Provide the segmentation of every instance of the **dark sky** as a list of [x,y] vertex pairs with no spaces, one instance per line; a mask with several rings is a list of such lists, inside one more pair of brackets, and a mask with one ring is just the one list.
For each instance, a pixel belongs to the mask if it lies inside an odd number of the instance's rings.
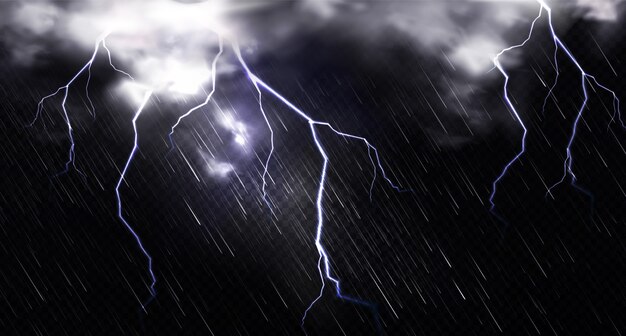
[[[520,148],[521,131],[502,101],[501,80],[494,71],[480,80],[463,74],[400,32],[374,48],[350,34],[341,34],[342,24],[332,25],[300,32],[289,50],[259,53],[250,63],[256,74],[316,119],[328,121],[345,132],[362,135],[378,148],[386,173],[411,193],[397,193],[378,176],[371,201],[368,192],[373,173],[364,144],[346,140],[321,127],[318,132],[331,160],[326,191],[323,243],[332,259],[332,269],[346,294],[375,303],[377,319],[371,309],[337,299],[329,287],[307,317],[305,329],[309,335],[494,335],[620,335],[625,333],[626,294],[621,274],[626,274],[624,165],[626,134],[619,124],[611,123],[612,96],[592,90],[572,151],[577,182],[584,192],[564,182],[545,198],[546,187],[562,178],[566,144],[582,97],[578,71],[560,54],[561,79],[543,113],[541,108],[548,90],[539,80],[552,80],[552,41],[538,33],[510,69],[512,98],[529,131],[526,152],[498,186],[495,212],[488,211],[492,182]],[[204,99],[202,94],[178,100],[156,94],[139,120],[140,149],[121,190],[126,217],[138,233],[154,261],[157,295],[144,311],[139,307],[150,295],[146,258],[117,216],[114,188],[132,145],[132,103],[121,97],[114,84],[121,76],[109,68],[103,52],[93,67],[89,92],[95,107],[95,118],[88,113],[84,76],[71,91],[68,104],[76,139],[76,170],[57,176],[66,161],[69,143],[58,97],[49,101],[40,119],[29,128],[40,98],[68,80],[82,65],[85,57],[58,51],[37,56],[44,60],[27,66],[14,61],[10,43],[5,39],[0,50],[0,108],[2,175],[0,190],[0,335],[303,335],[300,323],[303,312],[320,290],[315,243],[316,216],[314,204],[322,162],[306,123],[266,91],[262,99],[275,135],[275,155],[270,165],[269,195],[274,213],[263,204],[260,186],[264,160],[269,150],[269,132],[259,112],[254,89],[239,68],[225,74],[214,99],[221,108],[230,109],[246,127],[250,148],[243,150],[234,143],[234,132],[219,126],[218,109],[212,105],[187,118],[175,137],[178,150],[171,151],[166,136],[178,116]],[[617,24],[571,19],[558,32],[588,72],[623,98],[626,94],[621,78],[626,72],[620,52],[626,42]],[[235,168],[223,177],[213,175],[205,160],[208,155]],[[527,31],[515,28],[506,40],[519,41]]]

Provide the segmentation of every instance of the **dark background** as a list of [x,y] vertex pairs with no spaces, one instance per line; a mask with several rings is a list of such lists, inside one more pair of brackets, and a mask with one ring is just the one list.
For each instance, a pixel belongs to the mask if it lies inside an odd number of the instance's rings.
[[[350,133],[366,136],[381,152],[385,167],[392,178],[415,192],[398,194],[378,178],[371,203],[367,194],[372,174],[363,144],[345,141],[320,127],[331,161],[325,208],[324,241],[346,294],[377,303],[382,332],[391,335],[621,335],[626,331],[625,270],[625,130],[611,121],[611,96],[592,92],[572,150],[579,185],[594,195],[592,199],[565,183],[555,189],[552,199],[544,197],[546,187],[562,176],[565,147],[582,94],[576,69],[561,56],[562,75],[554,97],[543,115],[540,109],[547,91],[533,71],[551,80],[551,40],[537,37],[525,50],[523,64],[511,70],[511,92],[529,130],[526,154],[500,183],[496,200],[498,217],[489,212],[488,198],[493,180],[519,148],[521,133],[501,100],[501,80],[490,80],[462,103],[482,107],[491,129],[470,135],[459,114],[447,112],[425,77],[428,72],[454,76],[453,70],[404,43],[390,43],[372,52],[348,39],[325,39],[334,27],[302,38],[299,47],[288,54],[265,55],[252,64],[259,76],[312,115]],[[85,110],[84,84],[77,84],[68,104],[76,135],[77,165],[87,176],[74,172],[55,177],[67,158],[68,143],[58,101],[50,101],[41,119],[31,128],[24,127],[32,120],[39,99],[69,78],[84,60],[50,55],[44,65],[29,69],[12,66],[5,47],[0,68],[2,182],[0,196],[0,335],[299,335],[302,312],[318,294],[320,283],[316,268],[314,196],[322,162],[304,122],[266,93],[264,102],[276,131],[276,156],[269,169],[275,182],[267,189],[277,208],[273,216],[260,200],[261,162],[224,145],[217,154],[241,167],[225,181],[205,175],[195,145],[200,138],[217,143],[213,130],[205,126],[213,110],[207,109],[186,120],[177,138],[180,151],[170,152],[165,138],[173,121],[195,101],[176,103],[153,99],[139,122],[140,150],[122,189],[126,215],[154,259],[158,295],[144,312],[139,307],[149,297],[147,264],[135,241],[116,216],[114,187],[132,144],[132,106],[119,99],[108,84],[118,77],[102,60],[95,65],[91,91],[96,107],[96,119]],[[604,32],[592,23],[579,22],[559,31],[586,69],[624,98],[626,94],[621,78],[626,72],[620,53],[625,42],[619,30],[599,42],[618,75],[614,74],[590,37]],[[338,300],[329,288],[310,313],[305,328],[309,335],[375,334],[377,329],[370,309]],[[218,93],[217,101],[234,101],[243,118],[254,127],[257,154],[263,159],[269,149],[268,135],[257,108],[253,89],[239,72],[228,76]],[[460,143],[432,136],[436,119],[427,106],[437,112]],[[196,179],[185,160],[200,174]]]

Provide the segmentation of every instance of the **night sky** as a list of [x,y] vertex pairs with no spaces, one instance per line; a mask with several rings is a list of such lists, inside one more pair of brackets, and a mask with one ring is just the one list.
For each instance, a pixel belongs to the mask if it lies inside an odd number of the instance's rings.
[[[270,162],[267,192],[270,208],[263,201],[262,174],[270,146],[269,130],[259,110],[257,92],[227,47],[213,102],[186,118],[176,130],[173,148],[167,136],[178,117],[205,99],[205,92],[182,96],[156,92],[138,120],[139,149],[121,187],[124,215],[152,256],[157,296],[142,309],[151,292],[147,259],[117,215],[115,187],[133,144],[132,118],[138,104],[119,91],[124,76],[110,68],[102,49],[92,67],[88,102],[85,74],[70,88],[67,107],[74,130],[76,162],[62,175],[70,144],[59,95],[47,101],[39,119],[30,128],[40,99],[66,83],[84,64],[92,50],[58,44],[63,39],[28,41],[42,47],[29,63],[16,58],[15,36],[26,39],[17,26],[0,25],[0,156],[0,335],[303,335],[491,335],[624,335],[626,331],[626,185],[626,131],[613,116],[613,98],[605,92],[593,89],[571,149],[578,188],[565,181],[546,196],[547,188],[562,178],[567,144],[583,96],[578,69],[560,52],[560,80],[542,112],[545,97],[554,78],[553,45],[545,18],[538,23],[536,35],[509,66],[511,98],[528,129],[527,151],[499,183],[492,212],[489,202],[493,181],[520,149],[522,130],[502,99],[503,78],[496,70],[471,76],[446,56],[450,48],[433,49],[402,31],[385,27],[386,38],[368,41],[333,19],[289,34],[286,38],[257,39],[243,52],[255,74],[316,120],[327,121],[341,131],[365,137],[378,149],[384,170],[392,181],[411,192],[396,192],[378,173],[370,199],[369,189],[374,173],[365,144],[338,136],[325,126],[317,129],[330,160],[323,202],[325,215],[322,240],[331,260],[332,274],[340,280],[344,294],[372,303],[375,309],[338,299],[330,282],[301,327],[302,314],[319,293],[321,282],[317,269],[315,200],[323,163],[306,121],[265,90],[261,100],[274,134],[274,155]],[[594,20],[567,6],[555,10],[557,31],[584,68],[620,97],[626,97],[623,20]],[[288,16],[293,7],[283,5],[278,9],[259,9],[249,18],[258,28],[252,35],[262,35],[275,19]],[[501,33],[506,46],[522,42],[536,13],[532,3],[523,20]],[[204,50],[209,65],[217,51],[214,43]],[[245,132],[225,124],[225,117],[245,125]],[[366,21],[353,20],[354,31],[370,29]],[[0,5],[4,20],[17,4]],[[460,26],[472,20],[453,14]]]

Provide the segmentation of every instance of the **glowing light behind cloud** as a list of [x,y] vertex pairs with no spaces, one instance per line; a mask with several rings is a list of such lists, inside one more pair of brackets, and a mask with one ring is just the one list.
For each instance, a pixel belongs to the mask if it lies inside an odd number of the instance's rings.
[[233,136],[235,143],[241,146],[245,146],[248,141],[248,133],[247,126],[243,122],[236,120],[232,114],[228,112],[222,111],[222,115],[220,120],[220,124],[225,128],[230,131]]
[[[9,26],[20,31],[13,38],[11,49],[19,62],[29,62],[42,48],[40,38],[57,40],[60,48],[74,52],[77,45],[89,51],[95,38],[108,28],[114,30],[108,41],[118,58],[137,72],[137,80],[159,92],[194,93],[210,74],[207,65],[210,50],[216,46],[215,32],[231,36],[237,36],[242,40],[260,40],[260,52],[282,50],[275,44],[288,43],[291,37],[313,26],[323,26],[330,22],[344,22],[345,32],[367,43],[374,43],[381,39],[388,40],[389,27],[404,34],[435,55],[441,55],[440,50],[445,50],[446,54],[468,54],[470,58],[458,57],[454,64],[474,75],[490,67],[475,57],[487,45],[488,53],[509,44],[503,36],[510,29],[526,20],[537,5],[535,0],[468,0],[363,2],[352,0],[297,0],[286,15],[275,21],[267,11],[255,12],[257,8],[285,9],[278,1],[212,0],[190,3],[167,0],[86,0],[59,5],[53,1],[26,1],[13,5],[0,14],[1,26]],[[589,18],[611,20],[616,19],[619,0],[566,0],[559,3],[583,9]],[[288,37],[279,38],[269,31],[289,31]],[[493,55],[485,55],[484,60]]]
[[[190,94],[198,92],[200,86],[210,78],[207,56],[217,42],[217,33],[223,33],[224,29],[220,23],[221,3],[215,1],[193,4],[184,4],[162,0],[149,3],[142,1],[136,1],[128,3],[117,3],[106,15],[98,14],[91,18],[84,15],[76,15],[70,23],[71,26],[84,26],[87,20],[95,20],[94,26],[96,31],[112,30],[107,43],[123,63],[130,66],[137,81],[162,93],[167,92]],[[91,39],[85,36],[85,42]]]
[[[227,39],[237,37],[246,51],[254,50],[255,54],[288,54],[292,47],[297,48],[297,40],[316,29],[336,25],[340,34],[373,49],[398,37],[415,44],[416,50],[428,57],[446,57],[456,71],[451,78],[437,78],[438,73],[433,73],[433,81],[452,82],[453,86],[463,87],[468,83],[478,86],[489,83],[484,74],[492,68],[491,59],[494,53],[511,44],[509,33],[521,27],[526,27],[536,10],[536,0],[468,0],[415,1],[295,0],[287,4],[281,1],[211,0],[193,3],[170,0],[89,0],[66,2],[47,0],[27,0],[18,2],[3,2],[0,11],[0,29],[9,28],[0,38],[13,55],[13,61],[28,65],[46,58],[44,52],[68,55],[83,63],[96,39],[103,31],[112,30],[106,42],[113,54],[114,63],[136,78],[134,87],[118,76],[118,90],[133,103],[140,101],[140,87],[150,87],[159,99],[186,100],[188,95],[201,95],[201,88],[206,87],[211,77],[210,62],[217,52],[218,32]],[[617,6],[622,0],[564,0],[557,3],[564,6],[577,6],[579,15],[608,21],[617,17]],[[232,127],[231,141],[247,151],[253,144],[249,129],[238,130]],[[220,73],[237,71],[225,56],[218,69]],[[519,57],[514,53],[508,53],[502,62],[514,67]],[[468,120],[469,124],[483,123],[479,113],[475,120]],[[457,113],[451,109],[437,113]],[[221,80],[228,81],[227,76],[220,76]],[[462,101],[464,93],[457,93]],[[254,55],[247,55],[252,62]]]
[[205,163],[205,169],[208,175],[219,178],[223,179],[229,176],[231,172],[234,172],[235,167],[230,163],[216,160],[216,159],[205,157],[208,155],[205,153],[200,153],[204,159]]
[[[60,41],[54,46],[77,56],[75,49],[86,50],[91,49],[96,38],[105,32],[111,32],[106,41],[107,45],[113,52],[113,57],[130,72],[138,83],[153,89],[158,93],[194,94],[211,77],[207,60],[212,50],[217,44],[217,34],[232,34],[222,22],[228,8],[225,1],[208,1],[197,3],[182,3],[169,0],[116,0],[104,2],[92,0],[71,3],[64,7],[55,6],[53,2],[27,2],[17,5],[11,20],[14,27],[18,27],[21,35],[31,38],[35,37],[44,38],[48,41]],[[33,60],[36,54],[42,51],[42,43],[18,44],[14,51],[17,61],[27,63]]]

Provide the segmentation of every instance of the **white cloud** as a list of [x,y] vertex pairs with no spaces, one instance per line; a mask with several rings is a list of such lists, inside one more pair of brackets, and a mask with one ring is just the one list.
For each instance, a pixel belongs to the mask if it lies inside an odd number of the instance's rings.
[[[445,53],[458,71],[449,81],[469,82],[466,77],[479,77],[485,83],[483,75],[491,68],[494,54],[524,38],[530,23],[540,7],[536,0],[457,0],[421,1],[298,0],[294,3],[282,1],[212,0],[196,3],[183,3],[171,0],[86,0],[74,2],[59,2],[51,0],[25,0],[21,2],[0,3],[0,27],[5,33],[1,36],[16,60],[27,65],[47,48],[86,60],[96,38],[105,30],[113,30],[107,41],[116,63],[133,75],[139,83],[155,89],[160,97],[179,98],[181,94],[193,94],[211,79],[210,64],[217,50],[217,32],[235,35],[242,41],[257,41],[259,52],[286,53],[291,42],[316,29],[331,26],[337,27],[336,34],[356,39],[366,47],[374,49],[381,42],[387,43],[399,34],[410,41],[422,54],[438,58]],[[585,9],[587,17],[603,20],[614,20],[617,16],[617,4],[622,0],[565,0],[559,4],[574,5]],[[249,133],[242,124],[231,129],[235,143],[249,143]],[[233,72],[234,66],[223,58],[217,70]],[[503,61],[509,66],[514,66],[519,54],[510,52]],[[229,171],[224,166],[217,165],[217,171]],[[521,28],[522,35],[510,35]],[[510,36],[518,36],[512,42]],[[434,77],[444,75],[435,73]]]
[[616,21],[618,14],[618,6],[623,0],[576,0],[577,6],[587,9],[586,16],[587,18],[604,21]]
[[[192,94],[209,76],[207,51],[215,48],[217,41],[214,31],[237,33],[243,41],[252,36],[261,42],[261,52],[267,43],[274,51],[276,40],[288,40],[310,26],[323,27],[326,22],[343,23],[345,30],[341,34],[352,34],[366,43],[387,40],[391,28],[411,38],[426,51],[432,50],[433,55],[440,55],[442,48],[448,54],[472,54],[471,59],[457,58],[457,65],[472,73],[478,73],[479,63],[474,56],[485,46],[489,46],[488,52],[509,45],[504,36],[512,27],[530,20],[540,4],[535,0],[482,0],[400,1],[366,2],[351,0],[298,0],[296,6],[287,7],[281,2],[269,0],[256,2],[252,5],[242,0],[213,0],[196,3],[185,3],[169,0],[87,0],[58,6],[54,1],[36,1],[28,0],[6,8],[2,26],[9,26],[16,32],[10,42],[13,52],[23,62],[31,61],[33,55],[39,52],[44,41],[59,41],[57,46],[73,52],[77,45],[84,50],[92,48],[94,39],[107,29],[114,30],[108,41],[118,58],[131,65],[140,79],[150,86],[159,86]],[[613,21],[617,15],[617,4],[622,0],[566,0],[571,4],[587,9],[587,17]],[[282,11],[279,19],[267,13]],[[253,9],[260,7],[264,9],[259,16]]]
[[450,56],[451,61],[458,66],[459,65],[471,75],[476,76],[482,75],[489,69],[493,67],[493,59],[497,53],[503,49],[503,43],[498,39],[491,39],[484,36],[476,35],[462,42],[455,48]]
[[193,94],[210,78],[210,54],[215,53],[218,40],[216,32],[223,32],[224,28],[220,21],[223,8],[222,0],[191,4],[185,4],[167,0],[114,0],[105,2],[93,0],[66,4],[62,7],[55,5],[51,2],[27,1],[14,6],[9,25],[13,34],[9,40],[15,59],[24,64],[33,61],[35,55],[43,50],[43,46],[78,57],[77,49],[84,53],[86,62],[89,50],[94,48],[94,43],[103,32],[111,31],[106,41],[115,61],[124,65],[138,82],[157,91]]
[[56,23],[61,13],[55,6],[47,3],[23,3],[14,13],[11,18],[14,25],[18,25],[22,29],[26,30],[32,34],[37,35],[49,34]]

